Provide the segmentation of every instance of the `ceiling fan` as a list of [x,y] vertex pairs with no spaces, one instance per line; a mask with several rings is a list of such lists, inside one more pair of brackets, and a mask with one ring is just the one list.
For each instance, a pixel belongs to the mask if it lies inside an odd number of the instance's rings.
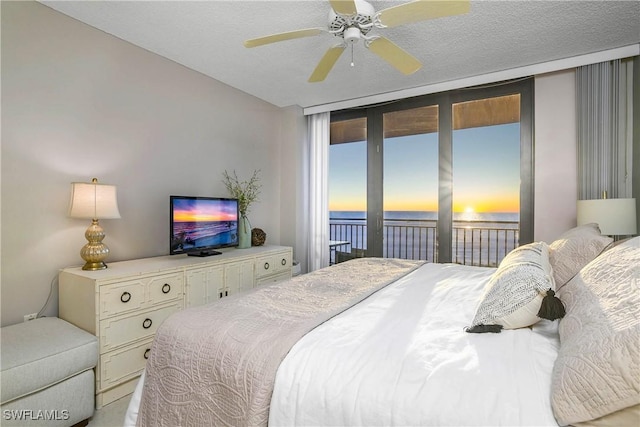
[[328,49],[309,78],[308,82],[319,82],[324,80],[344,51],[348,46],[352,48],[361,38],[367,48],[404,74],[409,75],[420,69],[422,65],[419,60],[386,38],[376,34],[372,30],[393,27],[408,23],[466,13],[470,10],[470,0],[417,0],[392,7],[376,12],[373,6],[365,0],[329,0],[331,7],[329,14],[327,28],[311,28],[275,34],[248,40],[244,42],[245,47],[250,48],[287,40],[315,36],[325,33],[329,33],[340,39],[340,43]]

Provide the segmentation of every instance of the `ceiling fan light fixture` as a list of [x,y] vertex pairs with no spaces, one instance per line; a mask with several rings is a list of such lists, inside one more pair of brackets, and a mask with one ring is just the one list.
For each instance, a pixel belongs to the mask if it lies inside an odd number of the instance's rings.
[[[333,33],[341,28],[349,28],[355,26],[357,26],[364,35],[373,28],[373,19],[376,13],[375,8],[369,3],[364,0],[353,0],[355,13],[349,14],[345,14],[338,12],[332,8],[329,9],[328,24],[329,31]],[[332,6],[335,4],[332,1]]]
[[357,43],[360,39],[362,35],[360,29],[356,27],[349,27],[344,31],[343,36],[344,39],[347,44],[353,44]]

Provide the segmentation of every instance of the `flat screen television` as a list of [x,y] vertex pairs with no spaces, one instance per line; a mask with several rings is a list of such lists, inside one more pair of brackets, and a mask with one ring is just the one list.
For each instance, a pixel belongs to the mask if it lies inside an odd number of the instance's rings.
[[238,246],[238,199],[208,197],[176,196],[170,196],[170,255],[187,254],[193,256],[207,256],[221,254],[214,249]]

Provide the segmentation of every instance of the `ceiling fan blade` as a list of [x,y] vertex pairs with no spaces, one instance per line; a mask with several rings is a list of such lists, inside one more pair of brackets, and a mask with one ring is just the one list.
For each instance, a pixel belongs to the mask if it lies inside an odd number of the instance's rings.
[[263,45],[287,40],[299,38],[309,37],[318,35],[326,31],[320,28],[312,28],[310,29],[305,29],[281,33],[271,35],[248,40],[244,41],[244,47],[251,48]]
[[412,74],[422,67],[422,64],[413,56],[389,40],[383,37],[379,37],[369,43],[368,48],[401,72],[406,75]]
[[381,23],[387,27],[394,27],[402,24],[437,18],[461,14],[468,13],[470,9],[470,1],[462,0],[417,0],[408,3],[381,10],[378,15]]
[[357,13],[356,5],[354,0],[330,0],[331,8],[337,13],[343,15],[353,15]]
[[345,45],[339,45],[331,48],[326,52],[316,67],[309,79],[308,82],[319,82],[324,80],[335,64],[345,49]]

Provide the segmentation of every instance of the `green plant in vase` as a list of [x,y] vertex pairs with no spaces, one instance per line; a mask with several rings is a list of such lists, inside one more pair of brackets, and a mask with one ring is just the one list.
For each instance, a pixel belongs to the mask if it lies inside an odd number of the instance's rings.
[[255,170],[249,180],[241,181],[234,170],[232,175],[225,170],[223,174],[223,182],[232,198],[238,199],[238,205],[240,216],[238,226],[238,235],[239,243],[238,248],[247,248],[251,246],[251,226],[247,216],[251,205],[258,200],[261,187],[259,176],[259,170]]

